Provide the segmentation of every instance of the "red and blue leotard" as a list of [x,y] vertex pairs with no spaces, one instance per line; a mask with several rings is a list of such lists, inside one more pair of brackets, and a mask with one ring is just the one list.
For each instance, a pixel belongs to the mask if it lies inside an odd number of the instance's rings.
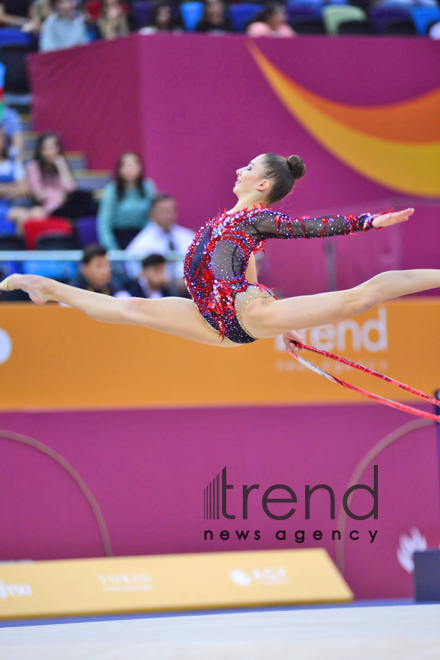
[[[246,291],[250,285],[245,276],[246,269],[252,254],[261,249],[265,241],[271,238],[303,238],[326,237],[364,231],[373,228],[372,221],[378,214],[365,213],[359,216],[348,216],[338,215],[311,219],[307,217],[295,218],[282,214],[260,205],[260,208],[246,209],[232,214],[225,212],[206,222],[197,233],[187,252],[184,262],[184,280],[191,296],[204,319],[223,337],[227,337],[235,343],[248,343],[256,340],[248,334],[238,321],[234,301],[237,294]],[[259,290],[273,295],[265,285],[258,284]]]

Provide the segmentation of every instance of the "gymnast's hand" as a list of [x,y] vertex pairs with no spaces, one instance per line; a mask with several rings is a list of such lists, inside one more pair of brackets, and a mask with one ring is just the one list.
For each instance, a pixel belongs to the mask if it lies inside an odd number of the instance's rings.
[[282,337],[284,343],[286,347],[287,352],[292,355],[293,353],[297,353],[305,349],[297,347],[295,342],[299,342],[304,343],[304,337],[303,337],[295,331],[293,330],[283,334]]
[[411,215],[412,216],[414,212],[414,208],[408,208],[398,212],[391,212],[379,215],[373,220],[372,225],[377,228],[382,227],[387,227],[397,223],[407,221]]

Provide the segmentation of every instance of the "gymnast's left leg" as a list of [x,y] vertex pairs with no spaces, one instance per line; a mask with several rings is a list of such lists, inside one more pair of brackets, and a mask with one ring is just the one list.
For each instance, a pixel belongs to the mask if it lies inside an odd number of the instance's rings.
[[138,325],[201,343],[225,347],[240,346],[226,338],[222,343],[216,330],[206,324],[193,301],[185,298],[169,297],[158,299],[128,298],[117,298],[76,288],[39,275],[23,275],[13,274],[0,283],[0,290],[9,290],[20,289],[28,293],[32,301],[38,305],[51,301],[61,302],[81,311],[94,320],[111,323]]
[[377,275],[362,284],[350,289],[276,300],[272,298],[258,298],[250,302],[243,310],[242,317],[244,327],[253,337],[267,338],[286,333],[293,329],[309,328],[341,321],[365,312],[384,301],[401,296],[440,287],[440,270],[432,269],[416,269],[401,271],[388,271]]

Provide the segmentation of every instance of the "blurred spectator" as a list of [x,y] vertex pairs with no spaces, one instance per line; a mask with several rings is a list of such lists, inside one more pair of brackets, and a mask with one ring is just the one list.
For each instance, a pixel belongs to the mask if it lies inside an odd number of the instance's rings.
[[435,22],[429,29],[429,30],[428,34],[430,38],[435,39],[440,39],[440,22]]
[[119,36],[123,36],[129,34],[129,28],[126,16],[119,0],[102,0],[102,11],[97,23],[101,37],[105,39],[111,39]]
[[33,0],[29,12],[30,20],[25,23],[22,28],[23,31],[34,34],[39,34],[43,23],[52,13],[51,0]]
[[[20,160],[10,158],[7,149],[7,136],[4,130],[0,128],[0,224],[9,226],[9,218],[7,217],[11,207],[13,199],[27,195],[28,191],[28,186],[26,182],[24,167]],[[14,233],[14,226],[11,224],[11,233]]]
[[14,207],[8,216],[17,224],[18,231],[22,234],[22,224],[29,219],[40,219],[49,215],[74,219],[82,216],[93,215],[97,212],[97,205],[89,191],[79,190],[75,179],[65,157],[61,142],[57,134],[49,131],[40,135],[37,141],[34,159],[27,163],[26,167],[29,187],[29,192],[32,196],[35,203],[33,207]]
[[105,187],[103,196],[99,206],[97,229],[100,243],[108,249],[124,249],[147,224],[149,220],[148,216],[152,202],[156,193],[156,188],[153,181],[145,177],[143,161],[139,155],[133,152],[125,152],[118,159],[115,176],[115,182],[110,183]]
[[[181,260],[168,262],[168,267],[170,286],[177,291],[179,295],[187,295],[187,290],[183,280],[183,258],[195,235],[193,231],[177,224],[178,211],[175,199],[170,194],[160,194],[154,199],[150,211],[150,222],[127,247],[127,254],[139,256],[139,258],[154,252],[165,256],[171,251],[175,251],[183,255]],[[127,262],[127,272],[134,278],[139,277],[140,265],[135,262]]]
[[87,32],[84,17],[77,12],[75,0],[53,0],[54,13],[49,16],[44,22],[41,29],[40,46],[40,51],[48,51],[72,47],[87,42]]
[[282,4],[274,3],[268,5],[249,25],[245,33],[251,37],[261,37],[265,36],[284,37],[291,37],[296,36],[295,32],[287,22],[287,17],[285,8]]
[[101,293],[117,297],[122,297],[127,295],[121,282],[117,277],[113,275],[111,265],[107,257],[107,252],[105,248],[97,244],[91,244],[85,248],[79,272],[69,283],[72,286],[94,292]]
[[31,4],[32,4],[32,0],[3,0],[0,3],[0,25],[3,26],[13,27],[15,26],[19,28],[23,26],[27,21]]
[[204,0],[204,14],[202,18],[197,24],[196,31],[199,32],[222,34],[226,32],[233,32],[234,29],[231,21],[225,12],[225,5],[223,0]]
[[138,279],[125,288],[132,297],[159,298],[172,295],[171,289],[167,285],[166,258],[162,255],[153,253],[143,259],[141,263],[142,269]]
[[156,3],[153,8],[152,11],[149,25],[141,29],[139,32],[143,34],[151,34],[159,32],[171,32],[182,31],[182,25],[181,21],[173,16],[172,5],[165,0]]
[[2,129],[5,131],[8,142],[7,147],[9,156],[14,159],[23,157],[24,143],[25,142],[19,113],[11,108],[4,106],[3,113],[0,124]]

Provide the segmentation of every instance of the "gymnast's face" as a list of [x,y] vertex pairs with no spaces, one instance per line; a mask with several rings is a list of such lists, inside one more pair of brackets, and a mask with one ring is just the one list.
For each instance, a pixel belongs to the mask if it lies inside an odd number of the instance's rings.
[[233,191],[237,196],[238,198],[247,197],[255,195],[255,199],[261,199],[266,193],[271,184],[264,176],[264,155],[260,155],[255,158],[245,167],[236,170],[237,178]]

